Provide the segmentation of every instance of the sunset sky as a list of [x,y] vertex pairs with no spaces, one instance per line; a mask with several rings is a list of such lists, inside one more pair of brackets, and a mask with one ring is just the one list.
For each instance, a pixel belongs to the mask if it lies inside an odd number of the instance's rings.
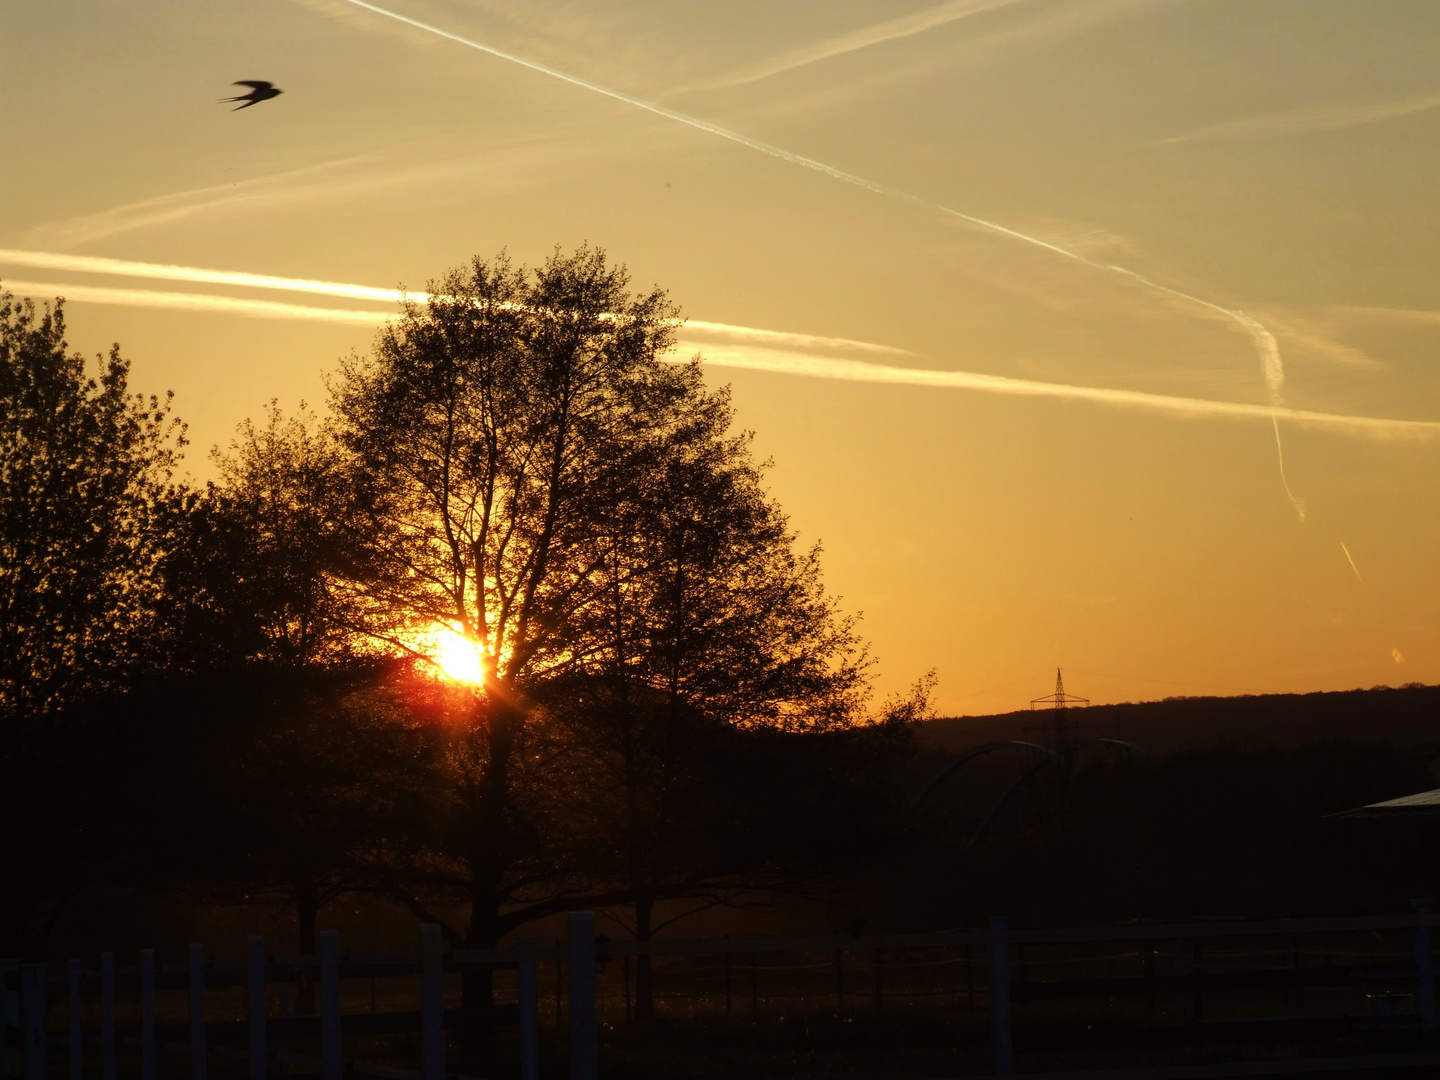
[[[636,287],[665,286],[691,320],[680,355],[703,354],[713,384],[726,384],[803,542],[823,541],[828,584],[863,620],[888,692],[935,667],[942,713],[1000,712],[1049,692],[1060,665],[1070,692],[1107,702],[1188,694],[1305,691],[1440,680],[1440,4],[1313,0],[786,0],[709,2],[509,0],[20,1],[0,12],[4,159],[0,183],[0,279],[18,295],[67,295],[71,344],[89,354],[120,341],[138,390],[175,392],[175,411],[190,423],[189,473],[209,478],[208,452],[269,401],[324,403],[324,377],[347,352],[366,350],[397,286],[418,290],[447,267],[504,249],[528,264],[588,240],[630,267]],[[238,112],[219,102],[239,79],[271,79],[284,94]],[[173,270],[177,266],[290,279],[271,283]]]

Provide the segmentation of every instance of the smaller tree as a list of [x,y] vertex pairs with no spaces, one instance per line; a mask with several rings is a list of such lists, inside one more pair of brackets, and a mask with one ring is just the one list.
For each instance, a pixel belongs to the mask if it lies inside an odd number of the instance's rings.
[[[205,709],[216,719],[209,752],[216,764],[190,773],[205,778],[204,791],[192,791],[182,836],[201,832],[214,859],[201,862],[211,891],[285,903],[295,909],[301,952],[315,952],[318,914],[326,903],[365,884],[366,853],[384,829],[393,794],[402,788],[416,749],[392,691],[396,664],[358,631],[352,595],[338,585],[355,576],[356,543],[343,456],[326,429],[304,406],[288,419],[273,401],[262,426],[246,420],[227,453],[214,453],[220,479],[186,501],[180,542],[166,562],[176,643],[174,676],[221,692]],[[177,695],[172,680],[165,697],[193,709],[192,695]]]
[[144,398],[128,392],[129,365],[115,346],[90,377],[83,356],[67,352],[62,300],[39,313],[30,300],[18,301],[8,292],[0,294],[0,816],[8,824],[0,833],[0,863],[8,867],[6,887],[0,891],[0,951],[13,956],[33,950],[106,850],[107,816],[87,811],[102,771],[84,706],[123,691],[136,673],[157,660],[156,612],[160,588],[157,567],[166,545],[164,508],[173,495],[169,477],[184,443],[183,426],[169,416],[169,399]]
[[[595,869],[624,867],[616,886],[629,895],[636,940],[649,940],[658,929],[655,910],[662,901],[685,898],[713,901],[746,889],[792,887],[814,876],[836,846],[819,842],[814,811],[828,803],[861,801],[854,774],[836,769],[842,744],[825,736],[868,725],[869,664],[854,627],[822,585],[818,547],[800,553],[782,510],[764,491],[762,470],[750,459],[748,434],[734,434],[728,393],[706,391],[697,364],[682,368],[685,389],[610,497],[603,567],[604,601],[589,608],[579,639],[591,643],[572,675],[545,699],[566,727],[573,752],[589,763],[585,790],[596,836],[586,847],[601,858]],[[651,965],[643,955],[637,962],[637,1016],[648,1017],[652,1004]],[[829,804],[823,814],[832,827],[850,807]]]

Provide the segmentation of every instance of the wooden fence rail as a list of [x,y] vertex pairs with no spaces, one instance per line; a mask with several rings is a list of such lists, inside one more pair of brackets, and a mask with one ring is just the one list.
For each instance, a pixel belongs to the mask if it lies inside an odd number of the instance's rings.
[[[102,953],[97,971],[86,971],[72,958],[61,975],[45,964],[2,961],[0,1080],[49,1080],[48,1052],[65,1049],[70,1080],[84,1080],[85,1047],[99,1045],[100,1080],[118,1080],[120,1046],[140,1049],[140,1080],[155,1080],[161,1050],[189,1053],[192,1080],[205,1080],[212,1054],[248,1060],[250,1080],[267,1080],[271,1062],[302,1062],[324,1080],[342,1080],[348,1071],[396,1080],[445,1080],[445,1031],[459,1027],[465,1011],[444,1006],[444,975],[475,966],[516,970],[517,1004],[494,1007],[490,1020],[519,1028],[521,1080],[539,1080],[539,990],[542,963],[568,969],[570,1080],[597,1080],[597,969],[618,958],[623,964],[628,1002],[630,957],[716,957],[722,962],[724,1011],[732,1010],[733,963],[749,963],[751,1009],[760,1005],[758,956],[785,953],[831,957],[836,1001],[843,1009],[846,998],[845,958],[859,953],[873,962],[873,1004],[878,1011],[887,988],[881,959],[888,954],[896,972],[907,949],[964,958],[966,1009],[976,1012],[975,957],[983,959],[983,988],[994,1074],[1011,1075],[1014,1055],[1013,1006],[1035,1002],[1133,997],[1174,1002],[1178,1019],[1197,1021],[1206,995],[1257,991],[1298,997],[1307,990],[1410,986],[1414,1014],[1386,1019],[1388,1027],[1435,1028],[1433,933],[1437,916],[1419,903],[1411,913],[1347,918],[1235,920],[1054,929],[1014,929],[1000,916],[987,927],[922,934],[617,942],[596,938],[591,912],[570,913],[567,942],[547,947],[525,937],[509,948],[443,952],[439,925],[422,925],[415,958],[344,956],[336,932],[321,933],[319,956],[266,956],[262,937],[249,937],[243,962],[215,962],[199,943],[190,946],[186,965],[157,966],[153,950],[142,950],[135,968],[118,968],[113,953]],[[1143,966],[1139,975],[1029,979],[1026,948],[1104,944],[1140,946]],[[1299,965],[1298,941],[1305,936],[1413,932],[1414,963],[1372,962],[1320,967]],[[341,988],[344,980],[413,976],[419,988],[417,1009],[380,1012],[372,1012],[341,1015]],[[1201,945],[1214,940],[1278,939],[1295,962],[1288,966],[1230,971],[1203,970]],[[419,1033],[418,1071],[344,1060],[343,1046],[348,1036]],[[319,989],[317,1014],[267,1017],[267,985],[280,984],[283,997],[297,978]],[[207,991],[243,987],[246,1020],[228,1021],[207,1018]],[[188,1023],[156,1023],[156,994],[166,990],[188,992]],[[116,1021],[116,993],[138,993],[139,1025],[121,1030]],[[68,1029],[63,1037],[47,1037],[47,1007],[64,999],[68,1006]],[[290,1040],[319,1041],[320,1057],[311,1060],[288,1052]],[[99,1002],[99,1030],[85,1028],[85,998]],[[1273,1021],[1313,1031],[1321,1022],[1292,1017]],[[1169,974],[1156,972],[1157,957],[1168,957]],[[561,985],[555,984],[558,1025]]]

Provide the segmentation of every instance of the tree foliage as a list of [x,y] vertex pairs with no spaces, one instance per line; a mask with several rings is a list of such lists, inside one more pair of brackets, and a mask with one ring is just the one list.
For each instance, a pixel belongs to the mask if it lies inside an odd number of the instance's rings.
[[184,429],[169,417],[169,399],[145,398],[128,393],[129,366],[116,347],[98,362],[99,374],[87,378],[85,358],[67,351],[62,303],[38,314],[30,300],[17,303],[8,292],[0,298],[0,714],[6,722],[27,721],[55,713],[86,695],[118,684],[147,658],[160,591],[157,569],[167,540],[160,523]]

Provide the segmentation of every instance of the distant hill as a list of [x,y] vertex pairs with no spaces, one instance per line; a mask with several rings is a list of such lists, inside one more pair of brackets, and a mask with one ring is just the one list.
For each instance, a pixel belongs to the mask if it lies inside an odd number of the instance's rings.
[[[1119,738],[1161,753],[1188,748],[1222,745],[1247,746],[1288,746],[1328,738],[1382,741],[1429,756],[1440,753],[1440,686],[1411,686],[1303,694],[1254,695],[1235,697],[1189,697],[1066,710],[1066,722],[1078,724],[1081,737]],[[1023,711],[995,715],[937,718],[922,725],[917,737],[921,745],[946,754],[972,746],[998,740],[1040,739],[1055,716],[1051,710]]]

